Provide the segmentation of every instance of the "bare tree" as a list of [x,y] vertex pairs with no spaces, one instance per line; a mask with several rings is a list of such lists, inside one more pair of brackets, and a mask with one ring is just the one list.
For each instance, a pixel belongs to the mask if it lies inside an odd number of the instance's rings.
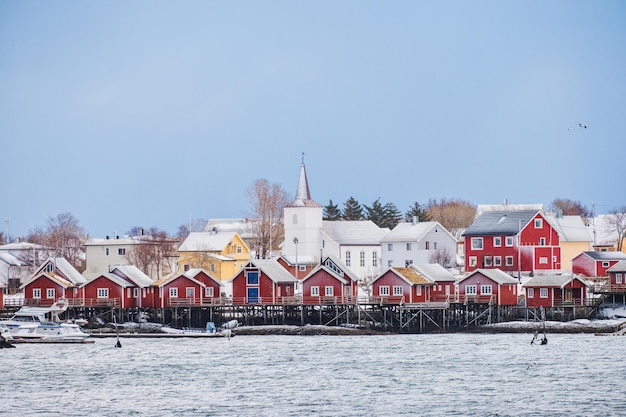
[[289,195],[279,183],[271,183],[265,179],[256,179],[246,190],[246,195],[250,204],[250,231],[254,238],[253,246],[257,257],[264,258],[268,256],[276,249],[279,242],[284,234],[283,219],[283,209],[288,203],[290,198]]
[[440,248],[435,251],[429,258],[429,263],[436,263],[440,264],[443,268],[448,268],[452,266],[452,255],[447,248]]
[[48,256],[52,255],[64,258],[81,273],[85,269],[83,264],[84,254],[83,245],[86,239],[86,232],[79,224],[78,220],[70,213],[66,212],[53,217],[49,217],[45,229],[38,226],[27,234],[27,241],[45,246],[49,252]]
[[592,218],[593,214],[591,210],[585,206],[580,203],[582,202],[564,198],[557,198],[552,201],[550,205],[550,209],[556,212],[559,212],[563,215],[576,215],[580,216],[584,219]]
[[618,208],[610,210],[609,213],[610,215],[606,217],[607,228],[616,234],[617,238],[617,245],[616,250],[621,251],[623,246],[623,242],[626,237],[626,206],[622,206]]
[[451,199],[449,200],[444,198],[440,202],[435,199],[430,199],[427,208],[428,215],[432,221],[437,221],[459,240],[462,233],[474,220],[476,213],[476,207],[469,202],[457,199]]
[[131,230],[127,233],[137,239],[137,243],[127,252],[126,257],[130,264],[134,265],[154,279],[160,278],[162,274],[172,270],[172,263],[176,256],[176,246],[178,239],[168,237],[166,232],[156,227],[152,227],[148,229],[137,226],[130,229]]

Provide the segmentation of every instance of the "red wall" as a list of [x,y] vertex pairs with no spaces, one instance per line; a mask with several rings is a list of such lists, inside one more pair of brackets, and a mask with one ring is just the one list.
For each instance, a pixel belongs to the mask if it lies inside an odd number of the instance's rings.
[[596,264],[595,260],[586,254],[582,253],[572,260],[572,270],[574,274],[581,274],[585,276],[590,277],[596,276]]
[[119,298],[120,307],[127,308],[134,307],[134,305],[128,303],[128,299],[126,297],[126,292],[124,288],[103,276],[101,276],[83,286],[83,298],[97,299],[97,292],[98,288],[109,288],[109,299]]
[[[476,296],[472,296],[475,302],[484,303],[488,303],[492,296],[493,296],[497,305],[517,305],[517,284],[510,284],[500,285],[496,282],[480,273],[475,273],[459,283],[459,293],[460,301],[463,302],[466,297],[466,285],[477,285],[477,292]],[[480,289],[480,285],[491,285],[492,295],[481,294]]]
[[[33,295],[33,289],[38,287],[41,291],[41,298],[37,300],[40,305],[48,306],[53,304],[58,299],[63,297],[70,298],[74,298],[74,290],[72,287],[66,292],[62,286],[54,282],[44,275],[42,275],[24,287],[24,297],[26,301],[31,303],[35,302]],[[50,299],[46,298],[48,288],[49,289],[55,289],[55,299]]]

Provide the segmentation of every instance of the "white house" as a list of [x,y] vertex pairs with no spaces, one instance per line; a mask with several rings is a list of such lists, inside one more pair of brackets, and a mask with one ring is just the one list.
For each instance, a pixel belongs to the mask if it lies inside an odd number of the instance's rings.
[[139,240],[132,238],[115,236],[112,240],[108,235],[106,238],[91,239],[83,245],[85,249],[86,267],[83,275],[88,281],[104,273],[110,272],[114,267],[122,265],[129,265],[130,263],[126,256],[136,244],[140,244]]

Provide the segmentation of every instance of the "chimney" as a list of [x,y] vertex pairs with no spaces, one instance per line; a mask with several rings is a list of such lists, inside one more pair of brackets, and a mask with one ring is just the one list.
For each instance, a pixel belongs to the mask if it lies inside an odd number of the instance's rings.
[[412,215],[412,225],[416,225],[419,221],[418,216],[414,215],[413,217]]

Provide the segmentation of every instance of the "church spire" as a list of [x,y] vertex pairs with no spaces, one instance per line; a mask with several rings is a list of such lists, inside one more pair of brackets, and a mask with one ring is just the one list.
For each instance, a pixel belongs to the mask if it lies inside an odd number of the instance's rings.
[[302,153],[302,159],[296,193],[295,200],[290,203],[287,207],[300,207],[304,206],[315,207],[321,207],[318,203],[314,202],[311,198],[310,191],[308,183],[304,161],[304,153]]

